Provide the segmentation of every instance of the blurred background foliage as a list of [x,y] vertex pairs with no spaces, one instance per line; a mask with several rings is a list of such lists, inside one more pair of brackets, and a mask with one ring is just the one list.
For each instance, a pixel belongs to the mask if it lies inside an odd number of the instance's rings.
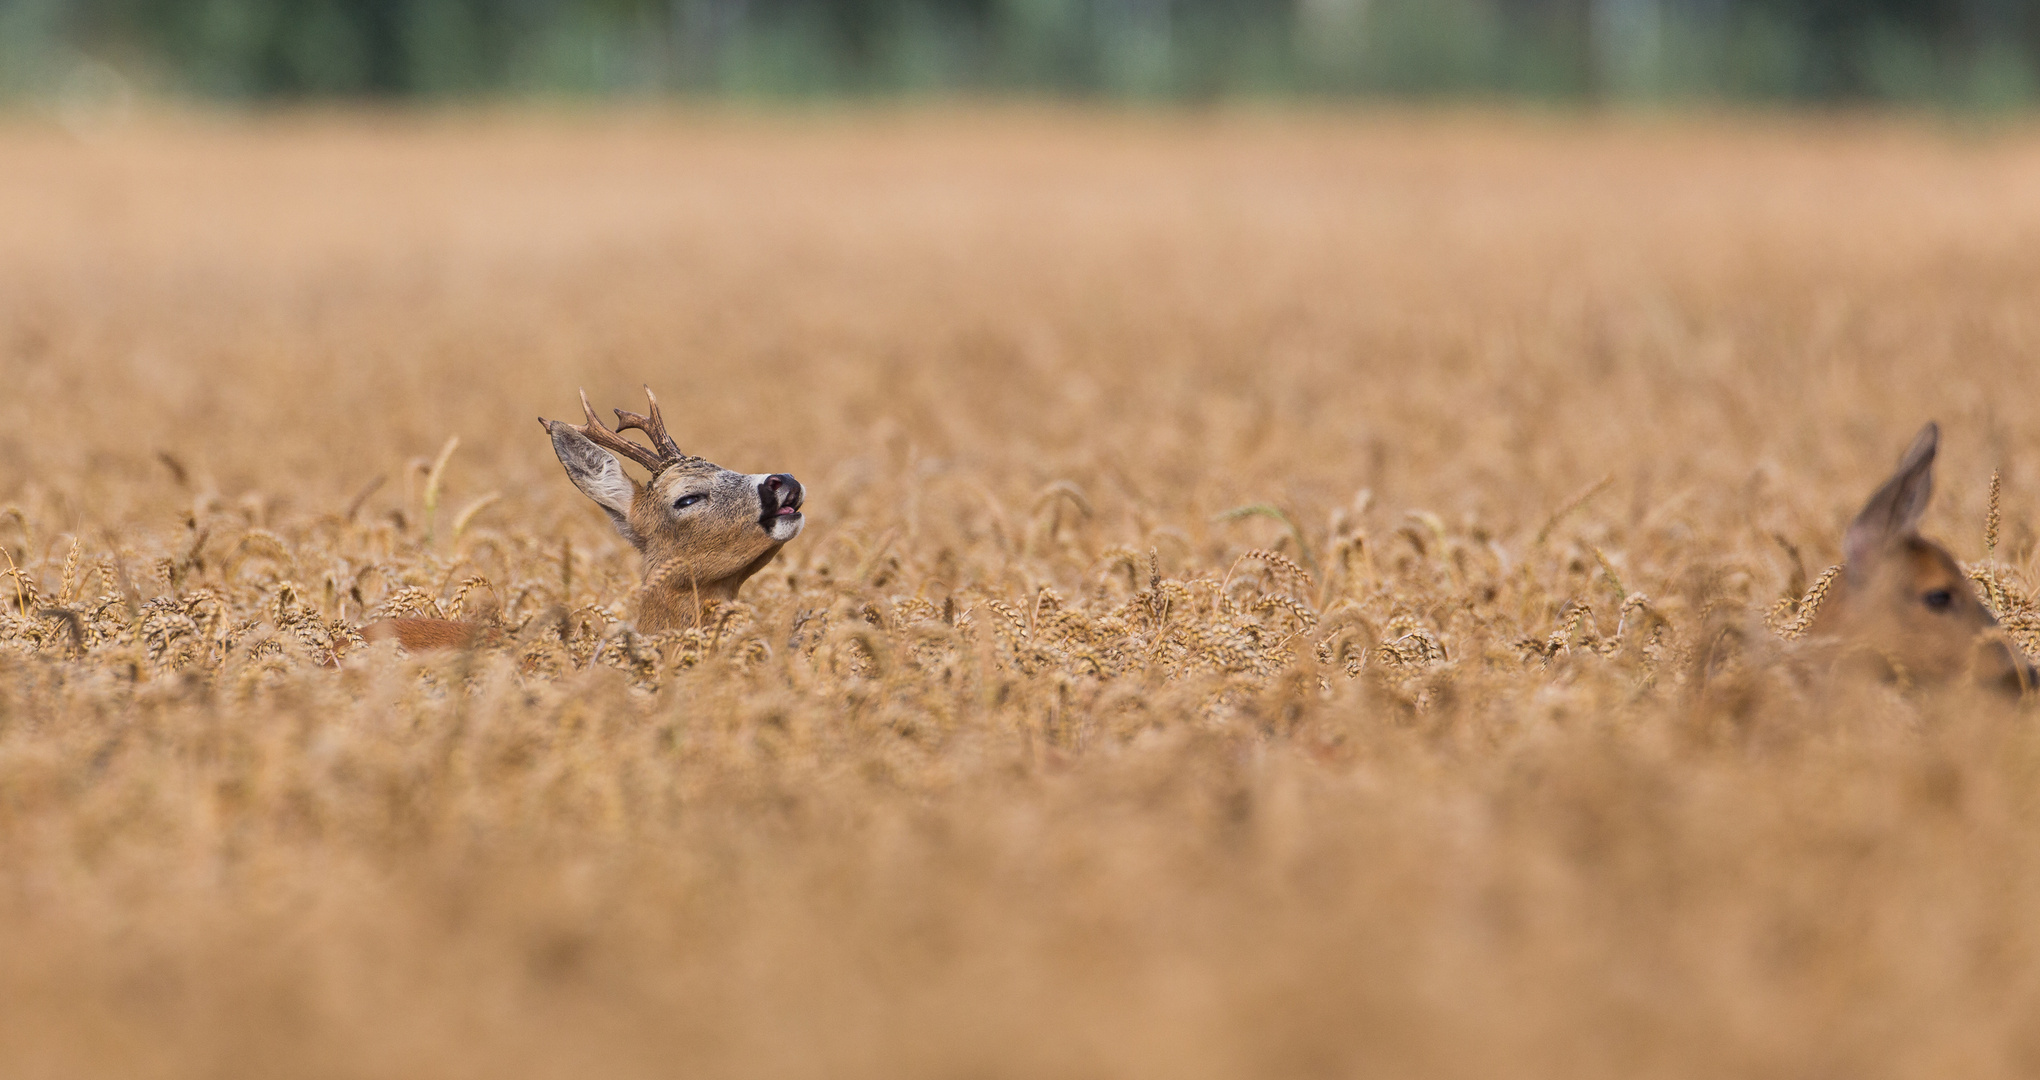
[[1187,99],[1315,94],[1411,97],[1514,97],[1558,101],[1878,101],[2007,108],[2040,100],[2040,0],[0,0],[0,91],[17,96],[140,93],[237,99],[575,94],[700,94],[756,96],[1043,93],[1125,98]]

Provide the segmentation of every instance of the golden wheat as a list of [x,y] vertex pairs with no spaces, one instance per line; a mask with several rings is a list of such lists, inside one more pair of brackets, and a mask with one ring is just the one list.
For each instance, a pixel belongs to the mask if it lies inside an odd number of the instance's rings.
[[[1988,702],[1819,680],[1792,651],[1833,579],[1842,528],[1927,415],[1947,430],[1930,530],[1966,559],[2015,641],[2040,647],[2034,564],[2040,409],[2023,390],[2040,336],[2040,142],[2028,130],[1951,134],[1900,121],[1564,121],[1472,116],[1107,115],[998,110],[778,116],[630,114],[153,119],[82,142],[18,119],[0,138],[0,1071],[12,1076],[1856,1076],[2025,1076],[2039,1063],[2040,743],[2026,714]],[[739,470],[790,470],[808,487],[809,530],[733,602],[685,632],[641,635],[625,619],[639,567],[563,476],[533,418],[657,385],[682,446]],[[415,614],[482,620],[489,647],[407,659],[355,633],[368,618]]]

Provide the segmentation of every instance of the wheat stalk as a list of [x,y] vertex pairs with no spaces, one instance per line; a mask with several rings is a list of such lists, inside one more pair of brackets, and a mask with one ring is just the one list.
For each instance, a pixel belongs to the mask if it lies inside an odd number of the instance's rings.
[[1829,567],[1820,574],[1802,597],[1795,601],[1790,598],[1781,599],[1766,615],[1766,622],[1774,632],[1789,640],[1800,639],[1811,625],[1834,582],[1845,569],[1841,564]]
[[428,468],[422,498],[422,504],[425,521],[425,542],[430,547],[435,541],[436,513],[445,472],[452,456],[459,444],[459,436],[450,436],[435,459]]
[[1575,494],[1551,514],[1535,534],[1533,544],[1540,547],[1544,545],[1555,528],[1565,519],[1580,510],[1614,483],[1615,478],[1612,473]]

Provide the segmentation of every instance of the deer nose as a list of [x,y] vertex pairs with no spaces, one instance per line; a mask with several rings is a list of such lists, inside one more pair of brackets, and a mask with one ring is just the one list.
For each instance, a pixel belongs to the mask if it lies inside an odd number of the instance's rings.
[[799,509],[805,493],[799,482],[791,474],[772,474],[765,478],[762,485],[765,491],[771,494],[777,506],[782,508]]

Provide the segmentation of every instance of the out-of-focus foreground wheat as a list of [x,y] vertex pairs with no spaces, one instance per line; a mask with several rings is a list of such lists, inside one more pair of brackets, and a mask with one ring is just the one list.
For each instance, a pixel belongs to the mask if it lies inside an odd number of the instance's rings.
[[[1929,528],[1992,585],[1992,603],[2027,636],[2040,500],[2040,138],[1883,124],[1566,122],[1503,118],[1119,117],[997,112],[788,117],[604,116],[158,121],[78,140],[20,122],[0,133],[0,550],[0,840],[0,1071],[11,1077],[572,1077],[2027,1076],[2040,1069],[2040,737],[2021,710],[1875,687],[1819,692],[1782,637],[1853,512],[1929,416],[1948,432]],[[684,447],[735,469],[792,471],[809,487],[810,528],[706,630],[646,640],[623,622],[636,562],[563,475],[533,417],[637,402],[655,387]],[[436,610],[499,621],[507,644],[472,656],[406,659],[347,640],[371,616]],[[1985,540],[1991,470],[2003,470],[2002,524]]]

